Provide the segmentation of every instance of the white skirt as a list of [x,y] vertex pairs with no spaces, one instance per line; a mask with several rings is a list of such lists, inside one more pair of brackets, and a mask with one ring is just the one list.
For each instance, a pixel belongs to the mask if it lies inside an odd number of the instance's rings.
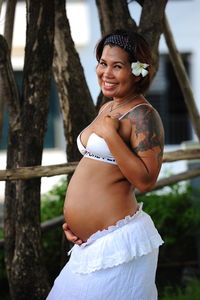
[[142,210],[142,204],[140,204],[136,213],[132,216],[128,216],[124,219],[117,222],[116,226],[110,226],[108,229],[94,233],[87,241],[80,246],[76,245],[70,251],[71,255],[70,259],[56,279],[52,288],[46,300],[125,300],[129,299],[134,300],[157,300],[157,291],[155,283],[155,279],[158,255],[158,248],[163,242],[149,215]]

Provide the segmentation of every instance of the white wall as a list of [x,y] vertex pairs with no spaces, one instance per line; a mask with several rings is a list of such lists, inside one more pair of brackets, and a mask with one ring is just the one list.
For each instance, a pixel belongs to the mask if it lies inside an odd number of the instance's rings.
[[[97,83],[95,71],[96,63],[94,48],[100,37],[100,29],[96,5],[94,0],[82,0],[78,1],[67,1],[67,13],[71,27],[72,36],[75,42],[82,63],[89,88],[95,103],[99,92],[99,88]],[[191,77],[191,83],[198,108],[200,109],[200,95],[199,80],[200,60],[200,49],[199,45],[200,29],[200,20],[199,16],[200,8],[200,0],[189,1],[191,0],[168,1],[166,12],[179,52],[191,52],[191,67],[190,71]],[[13,66],[15,70],[21,70],[23,67],[23,61],[25,38],[25,30],[26,26],[25,13],[25,8],[24,3],[20,2],[17,5],[15,24],[14,38],[13,43],[14,43],[12,59]],[[62,163],[66,162],[65,152],[59,149],[63,149],[64,137],[59,134],[58,144],[59,148],[51,151],[45,150],[43,157],[43,165]],[[173,170],[174,173],[182,171],[186,169],[186,162],[180,162],[171,164],[164,164],[162,169],[161,176],[167,170]],[[141,10],[140,6],[136,2],[129,3],[130,13],[138,24]],[[52,184],[56,183],[59,177],[51,177],[53,178],[42,179],[42,192],[46,192]],[[161,54],[168,52],[164,38],[162,35],[159,46]],[[4,169],[6,164],[6,159],[5,152],[1,152],[0,157],[1,165],[0,169]],[[4,19],[4,15],[5,8],[3,7],[0,19],[0,33],[3,33]],[[4,183],[0,181],[0,197],[3,197],[4,187]],[[170,147],[166,146],[164,150],[169,151],[177,149],[178,144]],[[55,124],[61,130],[62,124]]]

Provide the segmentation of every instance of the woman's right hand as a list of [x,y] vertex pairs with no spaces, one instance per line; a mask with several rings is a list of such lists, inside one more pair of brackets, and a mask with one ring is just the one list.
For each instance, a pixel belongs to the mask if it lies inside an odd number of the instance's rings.
[[94,132],[101,137],[104,138],[109,134],[111,136],[113,131],[116,132],[118,131],[120,127],[120,123],[119,119],[113,116],[107,115],[103,117],[98,121],[99,122],[95,124],[94,128]]
[[68,226],[67,223],[64,223],[62,226],[62,227],[64,231],[64,233],[67,239],[68,240],[73,243],[78,244],[76,245],[80,245],[84,242],[75,235],[73,233]]

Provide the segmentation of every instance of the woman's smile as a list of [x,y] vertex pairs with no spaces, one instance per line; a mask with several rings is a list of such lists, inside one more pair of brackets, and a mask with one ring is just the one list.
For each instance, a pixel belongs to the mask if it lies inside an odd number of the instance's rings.
[[103,82],[103,89],[108,90],[112,90],[116,88],[117,84],[118,83],[111,83],[104,81]]

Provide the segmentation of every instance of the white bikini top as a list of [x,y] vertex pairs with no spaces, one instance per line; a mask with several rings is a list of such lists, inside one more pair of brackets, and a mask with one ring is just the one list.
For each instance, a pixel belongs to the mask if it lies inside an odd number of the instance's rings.
[[[80,152],[84,157],[106,162],[112,164],[116,164],[115,158],[114,158],[107,145],[104,139],[97,135],[98,134],[93,133],[89,136],[86,147],[82,144],[81,139],[81,135],[82,133],[85,129],[78,135],[77,140],[77,145]],[[142,103],[135,106],[119,118],[119,120],[121,119],[130,112],[134,110],[136,108],[142,105],[147,105],[151,106],[147,103]]]

